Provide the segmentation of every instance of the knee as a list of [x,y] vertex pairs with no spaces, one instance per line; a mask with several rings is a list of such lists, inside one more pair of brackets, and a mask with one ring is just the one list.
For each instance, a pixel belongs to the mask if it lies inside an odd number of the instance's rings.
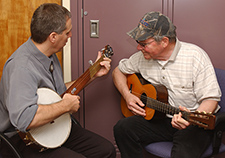
[[123,120],[119,120],[113,128],[114,135],[121,134],[121,131],[122,133],[124,126],[123,128],[124,124],[123,126]]
[[133,122],[131,117],[127,117],[129,118],[124,118],[118,121],[116,125],[114,126],[113,130],[115,131],[119,131],[119,132],[131,129],[133,125],[133,123],[131,122]]
[[110,155],[109,158],[115,158],[116,156],[116,150],[113,144],[111,144],[108,151],[109,151]]
[[114,145],[110,142],[108,142],[108,143],[104,145],[104,156],[102,157],[109,158],[115,158],[116,156],[116,151]]
[[121,136],[124,137],[122,136],[126,135],[127,132],[128,134],[130,129],[131,129],[129,121],[127,118],[125,118],[120,120],[119,120],[115,126],[114,125],[113,130],[115,138],[117,138]]

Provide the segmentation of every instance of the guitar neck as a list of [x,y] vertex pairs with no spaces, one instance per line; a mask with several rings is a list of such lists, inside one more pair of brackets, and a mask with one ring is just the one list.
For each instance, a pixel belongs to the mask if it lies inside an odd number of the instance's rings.
[[167,114],[171,114],[172,115],[177,114],[180,112],[182,113],[182,117],[186,120],[195,125],[197,125],[206,129],[214,129],[215,125],[215,116],[211,114],[204,113],[194,112],[181,111],[179,108],[173,107],[170,105],[148,97],[146,103],[147,101],[146,106],[153,109]]
[[184,118],[187,119],[188,115],[188,112],[182,111],[178,108],[172,106],[168,104],[166,104],[164,103],[149,97],[147,97],[147,101],[146,106],[155,110],[168,114],[172,115],[177,114],[180,112],[181,112]]
[[104,55],[102,55],[100,59],[88,68],[78,79],[74,81],[74,83],[60,96],[62,97],[65,93],[69,93],[73,95],[77,95],[89,82],[101,68],[100,62],[104,60],[102,59],[106,56]]

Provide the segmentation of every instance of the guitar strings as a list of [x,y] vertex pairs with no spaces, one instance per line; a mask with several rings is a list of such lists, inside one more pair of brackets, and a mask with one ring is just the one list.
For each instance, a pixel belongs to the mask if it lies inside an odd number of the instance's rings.
[[[99,64],[102,60],[103,62],[103,58],[106,57],[105,54],[106,49],[105,48],[102,52],[102,56],[91,66],[84,72],[83,77],[81,81],[77,83],[76,82],[74,83],[78,86],[82,85],[81,83],[87,79],[90,78],[90,79],[92,78],[91,74],[95,74],[100,70],[101,66]],[[73,86],[72,84],[71,88]]]
[[[164,103],[156,99],[143,95],[134,91],[132,91],[132,95],[133,94],[138,97],[139,97],[139,99],[149,108],[151,108],[155,110],[170,114],[179,113],[180,111],[180,109],[176,107],[172,106],[169,104]],[[151,104],[150,104],[151,107],[149,107],[146,105],[149,105],[148,103],[150,103],[147,101],[150,101]],[[146,102],[143,102],[143,100],[146,100]]]
[[[213,122],[215,119],[212,114],[208,113],[196,112],[192,112],[182,111],[178,108],[162,102],[153,98],[143,95],[134,91],[131,93],[140,98],[139,99],[145,104],[146,107],[149,102],[147,100],[154,100],[154,102],[155,104],[153,109],[164,113],[170,114],[174,115],[173,114],[181,112],[182,113],[182,117],[186,120],[190,122],[191,124],[196,125],[200,127],[202,127],[206,129],[214,129],[214,124],[212,124],[216,121]],[[146,99],[146,104],[142,101],[142,99]],[[166,107],[163,107],[164,106]]]

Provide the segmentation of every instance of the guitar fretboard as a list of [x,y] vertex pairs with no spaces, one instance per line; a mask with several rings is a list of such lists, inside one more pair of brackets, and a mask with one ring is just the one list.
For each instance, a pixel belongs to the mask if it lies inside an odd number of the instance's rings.
[[103,53],[101,57],[92,65],[73,83],[61,96],[62,97],[65,93],[69,93],[73,95],[77,95],[88,83],[101,68],[100,62],[104,61],[103,60],[103,58],[107,57],[109,58],[113,55],[113,51],[111,47],[108,44],[107,46],[106,44],[105,49],[103,49]]
[[[172,115],[177,114],[180,112],[182,113],[183,118],[187,119],[188,113],[184,111],[182,111],[178,108],[172,106],[168,104],[166,104],[164,103],[149,97],[146,98],[147,101],[144,101],[145,102],[147,103],[145,105],[148,107],[161,112]],[[144,99],[143,100],[141,96],[141,100],[143,101]]]

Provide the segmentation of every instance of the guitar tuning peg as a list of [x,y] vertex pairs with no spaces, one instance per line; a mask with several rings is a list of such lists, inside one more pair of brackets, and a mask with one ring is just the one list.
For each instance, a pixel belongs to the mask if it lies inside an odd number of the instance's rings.
[[93,65],[93,61],[91,60],[89,60],[89,64],[92,65]]

